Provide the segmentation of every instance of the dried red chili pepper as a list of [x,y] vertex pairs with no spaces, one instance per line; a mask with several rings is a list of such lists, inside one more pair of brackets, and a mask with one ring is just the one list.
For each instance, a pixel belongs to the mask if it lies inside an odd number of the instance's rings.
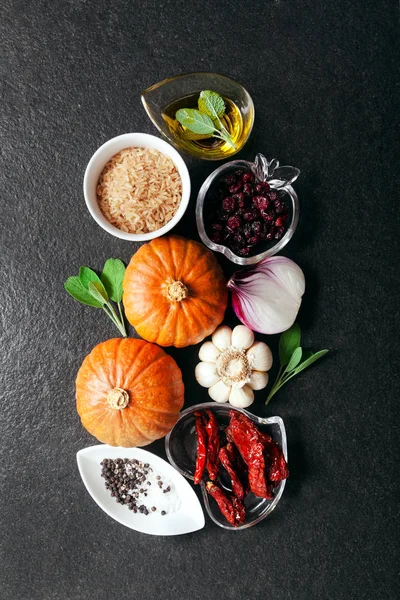
[[212,496],[217,503],[220,510],[227,520],[231,525],[236,526],[239,522],[236,515],[237,511],[233,505],[232,501],[219,486],[210,481],[206,485],[206,489],[208,493]]
[[207,468],[210,479],[214,481],[218,478],[219,466],[219,453],[220,443],[219,426],[214,413],[210,410],[206,410],[208,421],[206,425],[207,438]]
[[[233,494],[239,499],[242,500],[245,495],[245,490],[238,474],[235,467],[233,460],[233,445],[230,443],[226,446],[222,447],[219,452],[219,457],[221,463],[227,472],[231,480]],[[228,445],[231,447],[228,451]]]
[[269,481],[276,482],[286,479],[289,475],[287,464],[282,451],[278,444],[268,436],[269,440],[264,440],[265,455],[267,466],[267,476]]
[[271,487],[266,478],[264,452],[264,440],[253,422],[244,415],[236,411],[230,411],[230,422],[227,429],[228,438],[234,443],[248,468],[248,474],[250,489],[256,496],[268,499],[272,499],[273,495]]
[[234,496],[231,497],[233,498],[231,498],[235,514],[235,521],[238,526],[238,524],[242,524],[245,522],[246,512],[245,507],[242,501],[238,498]]
[[204,420],[203,414],[199,412],[195,412],[195,424],[197,439],[197,449],[196,464],[194,476],[194,483],[199,484],[202,479],[204,472],[207,460],[207,435]]
[[244,489],[245,496],[249,492],[248,471],[247,467],[238,451],[233,443],[228,441],[226,448],[231,462],[235,469],[241,483]]

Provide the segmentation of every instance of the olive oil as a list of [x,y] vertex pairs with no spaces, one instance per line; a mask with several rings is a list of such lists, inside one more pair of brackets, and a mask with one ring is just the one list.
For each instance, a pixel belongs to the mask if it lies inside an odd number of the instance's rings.
[[200,92],[180,98],[166,106],[162,112],[162,116],[173,137],[177,145],[184,150],[200,158],[207,159],[222,159],[230,156],[234,154],[244,145],[249,133],[249,128],[244,126],[244,122],[241,111],[237,105],[230,99],[222,96],[225,103],[225,111],[220,120],[228,132],[235,147],[225,141],[206,135],[195,134],[184,127],[175,117],[177,111],[182,108],[197,108]]

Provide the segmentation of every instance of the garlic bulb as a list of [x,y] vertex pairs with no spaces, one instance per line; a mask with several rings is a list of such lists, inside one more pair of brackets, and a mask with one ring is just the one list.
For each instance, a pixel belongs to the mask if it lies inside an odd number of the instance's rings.
[[268,371],[272,365],[272,355],[268,346],[262,342],[255,342],[253,332],[243,325],[238,325],[232,330],[226,326],[220,326],[214,333],[211,340],[204,343],[201,347],[199,353],[200,362],[195,369],[195,376],[198,383],[204,387],[207,387],[210,397],[217,402],[224,403],[229,401],[234,407],[245,408],[251,405],[254,400],[254,390],[264,389],[268,382]]

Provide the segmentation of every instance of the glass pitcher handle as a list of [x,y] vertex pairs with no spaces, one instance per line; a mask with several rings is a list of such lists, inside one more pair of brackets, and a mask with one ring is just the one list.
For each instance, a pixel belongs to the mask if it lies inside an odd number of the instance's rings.
[[297,179],[300,174],[300,170],[294,167],[288,166],[279,166],[279,161],[275,158],[270,161],[267,160],[265,156],[260,153],[256,155],[252,168],[252,170],[257,180],[263,182],[265,181],[273,183],[277,187],[281,187],[285,185],[292,184]]

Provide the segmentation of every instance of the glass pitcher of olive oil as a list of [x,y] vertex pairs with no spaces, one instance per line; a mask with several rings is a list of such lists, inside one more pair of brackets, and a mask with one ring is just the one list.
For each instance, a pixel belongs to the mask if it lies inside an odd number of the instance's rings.
[[[234,80],[228,77],[211,73],[191,73],[166,79],[146,89],[142,94],[142,102],[149,117],[157,128],[175,147],[201,159],[210,160],[221,160],[232,156],[241,150],[249,137],[254,123],[254,107],[252,99],[244,87]],[[185,127],[176,117],[176,113],[181,109],[197,109],[200,93],[205,90],[210,90],[217,93],[224,100],[225,108],[220,120],[220,125],[229,135],[230,142],[207,134],[201,135],[194,133]]]

